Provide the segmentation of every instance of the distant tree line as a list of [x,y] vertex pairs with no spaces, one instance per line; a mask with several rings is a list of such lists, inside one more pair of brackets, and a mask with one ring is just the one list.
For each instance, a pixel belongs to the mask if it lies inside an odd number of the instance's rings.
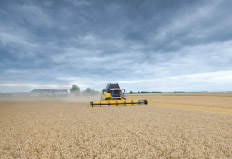
[[137,92],[140,93],[163,93],[160,91],[140,91],[142,92]]
[[88,88],[83,91],[81,91],[79,87],[76,85],[72,85],[72,89],[71,87],[70,92],[72,95],[82,95],[86,96],[93,95],[99,95],[100,94],[99,91],[96,91],[93,89]]
[[[137,93],[135,94],[140,93],[195,93],[197,92],[192,92],[178,91],[168,92],[154,91],[141,91],[135,92],[131,91],[128,93],[132,94]],[[203,92],[209,92],[207,91],[200,91]],[[226,91],[228,92],[232,92],[232,91]],[[198,91],[197,93],[199,93]]]
[[137,93],[163,93],[160,91],[141,91],[135,92],[131,91],[129,92],[130,94]]

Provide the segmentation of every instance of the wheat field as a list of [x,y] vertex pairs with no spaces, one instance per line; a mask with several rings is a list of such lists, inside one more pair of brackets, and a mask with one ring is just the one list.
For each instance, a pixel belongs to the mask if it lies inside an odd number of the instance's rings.
[[[82,99],[80,98],[69,100],[65,98],[21,99],[12,99],[0,98],[0,158],[232,158],[232,115],[226,112],[231,109],[231,97],[226,95],[167,95],[150,95],[128,95],[128,98],[139,98],[148,99],[150,105],[144,106],[126,106],[89,108],[88,105],[89,98]],[[224,112],[221,110],[225,108]]]

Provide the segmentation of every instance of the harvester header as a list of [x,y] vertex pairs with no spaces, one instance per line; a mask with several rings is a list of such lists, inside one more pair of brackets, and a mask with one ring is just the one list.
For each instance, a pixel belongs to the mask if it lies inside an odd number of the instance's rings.
[[148,101],[146,100],[132,99],[134,100],[127,100],[124,96],[125,89],[122,89],[120,88],[118,83],[112,84],[113,83],[108,83],[110,84],[107,84],[106,88],[102,90],[101,95],[101,100],[97,101],[92,101],[89,103],[89,107],[94,107],[111,106],[132,105],[147,105],[148,103]]

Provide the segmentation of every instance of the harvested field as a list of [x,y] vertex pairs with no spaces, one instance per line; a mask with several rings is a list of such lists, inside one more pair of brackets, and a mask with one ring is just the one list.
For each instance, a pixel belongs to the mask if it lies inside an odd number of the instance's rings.
[[165,106],[167,107],[180,109],[193,110],[218,113],[228,114],[232,115],[232,93],[158,93],[156,94],[149,94],[143,95],[145,94],[139,94],[127,95],[128,100],[129,99],[137,99],[135,98],[142,99],[146,99],[149,101],[149,105],[161,106]]
[[[134,106],[104,107],[88,108],[88,98],[84,99],[76,99],[69,100],[64,98],[22,99],[0,99],[0,158],[103,158],[201,158],[232,158],[232,115],[219,111],[207,112],[213,107],[217,108],[226,107],[231,110],[231,97],[216,98],[215,96],[200,95],[196,96],[166,95],[145,95],[138,98],[146,98],[150,101],[148,106]],[[194,111],[199,110],[204,107],[210,108],[202,111]],[[127,98],[137,97],[136,94]],[[197,107],[197,109],[192,109],[192,107]]]

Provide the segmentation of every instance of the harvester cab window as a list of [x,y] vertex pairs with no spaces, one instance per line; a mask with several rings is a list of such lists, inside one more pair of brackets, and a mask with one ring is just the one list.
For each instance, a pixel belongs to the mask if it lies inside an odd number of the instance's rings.
[[111,95],[112,93],[112,97],[120,97],[121,90],[112,90]]

